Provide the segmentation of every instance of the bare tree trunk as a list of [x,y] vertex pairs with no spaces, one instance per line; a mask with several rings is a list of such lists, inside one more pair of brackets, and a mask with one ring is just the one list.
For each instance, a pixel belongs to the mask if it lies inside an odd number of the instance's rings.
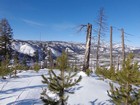
[[110,68],[112,68],[113,64],[112,51],[112,25],[110,28]]
[[124,63],[125,59],[125,50],[124,37],[124,29],[121,29],[122,33],[122,63]]
[[96,70],[98,68],[99,64],[99,54],[100,42],[101,29],[101,26],[98,33],[98,42],[97,46],[96,59]]
[[88,23],[87,27],[87,31],[86,42],[86,46],[85,55],[83,67],[83,71],[86,71],[89,67],[90,51],[91,44],[91,40],[92,28],[92,25]]
[[118,56],[117,67],[118,72],[119,70],[119,66],[120,60],[120,56]]
[[70,67],[69,62],[69,53],[68,49],[65,50],[67,57],[67,67]]
[[52,53],[51,48],[48,53],[49,55],[49,60],[48,58],[49,62],[49,68],[52,69],[53,69],[54,65],[53,67],[53,62]]
[[98,29],[98,39],[97,46],[96,59],[96,70],[99,66],[99,55],[100,43],[101,35],[103,35],[103,31],[107,28],[104,26],[106,26],[105,22],[106,24],[105,20],[106,21],[104,13],[104,9],[102,7],[99,12],[99,16],[97,21]]

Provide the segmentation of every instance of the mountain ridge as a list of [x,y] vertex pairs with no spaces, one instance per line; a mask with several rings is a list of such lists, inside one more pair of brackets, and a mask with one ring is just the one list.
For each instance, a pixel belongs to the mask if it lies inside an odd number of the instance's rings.
[[[55,57],[59,57],[57,56],[61,55],[62,51],[65,51],[67,49],[71,52],[78,54],[80,54],[84,55],[85,48],[85,44],[84,43],[76,42],[57,41],[45,41],[29,40],[13,40],[12,43],[12,49],[15,50],[20,53],[26,54],[30,56],[34,56],[34,54],[37,50],[39,53],[41,57],[41,54],[46,54],[46,50],[52,49],[51,50],[52,52]],[[109,54],[110,52],[110,48],[109,44],[101,43],[100,48],[100,53],[105,54]],[[140,52],[140,49],[135,47],[132,47],[125,45],[125,49],[126,53],[131,53],[129,52],[138,53]],[[113,53],[116,54],[121,54],[121,50],[122,50],[121,44],[113,44]],[[91,47],[91,52],[93,55],[97,55],[95,54],[96,50],[97,44],[92,45],[94,44],[92,42]]]

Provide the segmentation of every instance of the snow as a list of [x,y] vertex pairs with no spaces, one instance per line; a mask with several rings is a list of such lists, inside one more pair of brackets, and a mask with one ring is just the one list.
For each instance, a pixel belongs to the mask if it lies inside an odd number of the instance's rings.
[[[28,71],[26,72],[26,71],[18,74],[19,77],[18,78],[14,78],[8,79],[4,81],[0,81],[0,90],[1,88],[0,95],[0,105],[30,105],[35,104],[37,105],[38,103],[42,103],[40,99],[40,93],[42,92],[42,88],[45,86],[41,81],[42,79],[41,74],[42,76],[42,71],[38,73],[37,73],[33,71]],[[44,74],[47,71],[43,71]],[[3,85],[4,87],[2,90]]]
[[[46,69],[42,69],[38,72],[36,72],[32,70],[24,71],[18,73],[18,77],[16,78],[9,78],[5,80],[0,79],[0,105],[39,105],[43,105],[43,104],[40,98],[41,94],[41,93],[46,86],[47,88],[47,85],[43,84],[41,75],[43,74],[47,76],[48,76],[48,70]],[[97,76],[94,73],[89,77],[83,72],[82,71],[78,73],[77,77],[82,76],[82,79],[80,83],[70,89],[76,93],[72,94],[69,94],[68,105],[101,105],[99,104],[107,105],[111,105],[111,104],[108,100],[110,99],[107,94],[107,90],[109,90],[109,84],[110,80],[102,80]],[[50,96],[54,96],[54,95],[50,93]]]
[[69,97],[70,95],[68,102],[69,103],[71,104],[69,105],[103,105],[101,104],[106,105],[111,105],[108,100],[110,99],[107,95],[107,90],[109,90],[109,86],[108,83],[105,82],[101,80],[98,79],[100,78],[95,75],[90,76],[92,77],[85,76],[83,77],[81,83],[80,81],[79,85],[75,86],[74,90],[75,88],[75,91],[76,89],[75,94],[70,94]]
[[78,75],[84,77],[88,75],[84,72],[82,71],[81,71],[78,73]]
[[54,48],[49,48],[56,57],[57,55],[57,57],[61,55],[62,54],[58,51],[53,49]]
[[31,55],[29,56],[34,56],[35,51],[37,51],[32,47],[34,46],[29,45],[31,44],[18,42],[13,42],[12,45],[12,49],[24,54]]
[[24,53],[22,54],[27,54],[33,56],[34,56],[35,50],[35,49],[28,44],[25,44],[20,47],[20,52]]

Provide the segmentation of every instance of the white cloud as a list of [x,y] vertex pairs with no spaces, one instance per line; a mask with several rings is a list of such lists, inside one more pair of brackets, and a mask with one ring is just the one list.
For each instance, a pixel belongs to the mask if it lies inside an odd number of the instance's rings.
[[57,24],[52,24],[50,27],[53,29],[61,31],[63,30],[67,30],[68,29],[69,30],[70,28],[70,30],[75,28],[76,25],[69,23],[61,23]]
[[66,22],[62,23],[64,22],[60,23],[50,23],[52,24],[47,23],[49,24],[45,23],[47,24],[37,22],[35,21],[30,20],[26,19],[21,19],[23,22],[29,25],[34,26],[45,27],[51,30],[57,31],[61,31],[72,30],[76,28],[76,25],[72,23],[66,23],[68,22],[64,23]]
[[26,19],[22,19],[22,21],[30,25],[37,26],[46,26],[44,24],[30,20]]

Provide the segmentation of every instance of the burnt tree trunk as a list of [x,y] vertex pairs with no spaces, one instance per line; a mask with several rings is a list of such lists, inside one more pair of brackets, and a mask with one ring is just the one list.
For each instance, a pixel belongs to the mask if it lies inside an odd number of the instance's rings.
[[92,25],[88,23],[87,28],[87,32],[86,41],[86,45],[85,54],[83,67],[83,71],[87,71],[85,70],[89,69],[89,64],[90,54],[91,40],[92,29]]
[[124,29],[121,29],[122,33],[122,62],[124,65],[125,57],[125,50],[124,37]]
[[112,68],[113,64],[113,63],[112,50],[112,25],[110,28],[110,68]]
[[119,68],[120,64],[120,56],[118,56],[117,67],[117,71],[119,71],[119,70],[120,66]]
[[53,64],[53,60],[51,48],[48,52],[49,58],[48,57],[49,64],[49,68],[52,69],[53,69],[54,65]]

